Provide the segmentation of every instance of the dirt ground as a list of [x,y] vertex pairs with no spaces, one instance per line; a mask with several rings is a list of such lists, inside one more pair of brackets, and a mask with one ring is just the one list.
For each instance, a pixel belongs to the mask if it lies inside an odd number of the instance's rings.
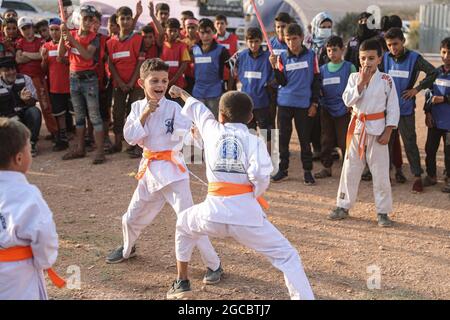
[[[268,211],[269,219],[292,243],[298,250],[317,299],[450,299],[450,196],[439,191],[443,184],[443,151],[441,146],[438,156],[438,185],[429,188],[422,194],[414,195],[410,192],[413,178],[406,163],[403,167],[409,181],[402,185],[393,183],[394,211],[391,217],[395,222],[395,228],[383,229],[377,227],[371,182],[361,182],[358,202],[347,220],[336,222],[325,219],[335,203],[340,167],[335,164],[332,178],[318,181],[317,185],[311,187],[303,186],[299,155],[299,144],[294,132],[289,180],[278,184],[272,184],[265,196],[272,206]],[[119,265],[107,265],[104,258],[111,250],[122,243],[121,221],[137,182],[130,174],[137,169],[139,159],[129,159],[126,153],[109,156],[106,165],[93,166],[89,157],[64,163],[60,158],[63,153],[53,153],[49,142],[41,140],[39,144],[40,154],[35,158],[28,179],[39,187],[53,212],[60,239],[60,250],[56,268],[64,277],[70,277],[71,265],[80,267],[81,289],[56,289],[49,285],[49,293],[52,299],[164,299],[169,286],[176,275],[174,244],[175,213],[167,204],[151,225],[146,228],[137,243],[137,257]],[[226,274],[222,282],[215,286],[204,287],[201,281],[205,270],[196,251],[191,265],[191,281],[195,296],[200,299],[289,299],[282,274],[263,257],[243,247],[231,239],[212,239],[213,244],[221,257]],[[423,100],[422,94],[418,100],[417,123],[418,141],[423,161],[426,132],[422,110]],[[195,203],[201,202],[206,196],[206,187],[194,179],[190,180]],[[371,268],[379,268],[381,279],[381,289],[368,289],[367,283],[371,276]],[[205,169],[203,165],[189,165],[192,171],[205,181]],[[321,168],[320,162],[315,162],[315,171]]]

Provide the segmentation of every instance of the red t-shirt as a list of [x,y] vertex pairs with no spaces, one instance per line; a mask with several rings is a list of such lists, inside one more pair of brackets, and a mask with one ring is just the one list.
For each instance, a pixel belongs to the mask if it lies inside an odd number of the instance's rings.
[[[77,49],[69,44],[67,48],[69,52],[70,71],[75,72],[85,71],[90,70],[96,70],[96,64],[93,59],[85,60],[80,54]],[[87,36],[79,37],[77,30],[69,31],[75,39],[77,41],[86,49],[96,38],[96,33],[90,32]]]
[[[48,59],[46,62],[48,66],[48,71],[49,89],[49,93],[66,94],[70,93],[69,68],[69,64],[62,63],[57,61],[58,53],[58,43],[54,44],[52,40],[44,44],[43,47],[47,49],[48,55]],[[65,55],[68,56],[68,51]]]
[[[109,40],[107,42],[108,53],[110,61],[111,61],[120,77],[127,84],[131,79],[138,63],[141,51],[142,45],[142,36],[136,33],[131,35],[122,41],[120,40],[118,36],[114,36]],[[113,84],[115,88],[117,86],[114,80]],[[136,80],[135,86],[139,86],[138,85]]]
[[158,47],[157,45],[152,45],[149,49],[145,51],[145,60],[155,58],[157,58],[159,54]]
[[[18,72],[27,75],[31,77],[42,77],[43,75],[41,64],[41,60],[33,60],[26,63],[18,64]],[[43,39],[35,37],[31,43],[23,38],[17,40],[16,45],[16,51],[21,50],[24,52],[38,53],[42,45],[45,43]]]
[[[220,40],[216,33],[215,38],[217,42],[218,43],[222,45],[229,51],[230,57],[234,55],[237,52],[238,38],[234,33],[229,33],[228,39]],[[225,67],[224,72],[224,80],[228,80],[229,78],[229,69]]]
[[[166,62],[169,66],[169,80],[172,79],[177,72],[182,62],[191,62],[190,57],[187,45],[182,42],[178,41],[173,43],[164,42],[160,58]],[[185,84],[184,74],[180,76],[175,84],[176,85],[184,89],[186,82]]]

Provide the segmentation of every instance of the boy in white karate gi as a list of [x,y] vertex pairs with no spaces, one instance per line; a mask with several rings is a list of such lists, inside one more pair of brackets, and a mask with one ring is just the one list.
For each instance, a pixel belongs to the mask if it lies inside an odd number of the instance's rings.
[[389,175],[389,155],[388,144],[392,130],[396,128],[399,120],[399,104],[395,85],[390,75],[379,72],[378,67],[382,60],[382,51],[380,43],[376,40],[366,40],[361,44],[359,54],[361,66],[359,73],[351,73],[346,89],[343,94],[343,100],[347,107],[353,108],[353,112],[347,135],[347,154],[344,161],[337,197],[337,207],[329,215],[330,220],[339,220],[348,217],[349,209],[355,204],[361,175],[367,162],[373,177],[373,189],[379,227],[389,227],[393,225],[388,215],[392,210],[392,196]]
[[51,279],[61,281],[56,285],[63,286],[65,282],[57,276],[51,268],[56,260],[58,252],[58,237],[52,213],[46,203],[37,187],[28,183],[25,175],[31,165],[32,159],[31,154],[30,133],[26,126],[18,121],[12,119],[0,118],[0,270],[0,300],[48,300],[43,270],[47,270]]
[[208,184],[208,195],[205,201],[184,211],[178,215],[176,233],[176,250],[178,275],[167,294],[167,299],[182,299],[191,296],[190,283],[188,279],[188,266],[194,246],[198,240],[206,235],[216,237],[231,237],[242,244],[266,256],[274,266],[283,272],[291,299],[315,299],[297,251],[281,233],[270,223],[261,207],[267,205],[260,196],[268,188],[273,167],[266,145],[262,139],[249,133],[247,125],[252,119],[253,102],[247,94],[235,91],[228,92],[222,96],[219,105],[219,121],[215,120],[214,116],[206,106],[178,87],[173,86],[169,92],[173,98],[181,98],[186,101],[182,114],[192,120],[203,138]]
[[[147,60],[141,65],[139,84],[145,91],[146,98],[135,102],[124,126],[124,138],[131,145],[138,145],[144,149],[143,155],[137,176],[138,184],[127,210],[122,219],[123,245],[112,251],[106,259],[107,263],[119,263],[135,255],[135,242],[144,228],[149,225],[161,210],[166,202],[170,204],[177,215],[182,211],[192,206],[193,201],[190,189],[189,176],[181,151],[185,137],[189,135],[192,123],[189,119],[181,115],[181,108],[179,104],[164,97],[169,83],[168,74],[169,67],[163,60],[154,58]],[[204,236],[197,243],[203,261],[208,268],[203,283],[212,284],[219,282],[222,271],[218,257],[208,238]]]

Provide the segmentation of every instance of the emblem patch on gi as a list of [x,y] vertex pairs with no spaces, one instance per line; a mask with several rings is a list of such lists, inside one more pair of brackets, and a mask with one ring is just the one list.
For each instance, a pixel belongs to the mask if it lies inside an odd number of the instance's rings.
[[7,229],[6,220],[2,214],[0,212],[0,225],[3,230],[6,230]]
[[213,171],[221,172],[234,173],[245,174],[246,172],[243,164],[242,159],[243,148],[241,142],[233,135],[223,135],[220,139],[217,145],[217,160],[214,166]]
[[165,120],[165,124],[167,131],[166,129],[166,134],[171,133],[169,134],[173,134],[174,130],[174,118],[170,118],[172,119],[167,119]]
[[340,193],[340,199],[345,199],[345,193]]

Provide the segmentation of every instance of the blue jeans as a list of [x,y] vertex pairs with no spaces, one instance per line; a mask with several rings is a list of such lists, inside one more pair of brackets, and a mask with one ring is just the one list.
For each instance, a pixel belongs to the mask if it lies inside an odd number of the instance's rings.
[[38,140],[40,130],[42,121],[42,115],[40,110],[35,106],[31,106],[23,109],[18,112],[18,114],[20,121],[21,122],[26,125],[26,127],[30,130],[31,134],[30,141],[34,143],[36,143]]
[[98,79],[95,73],[84,78],[80,78],[75,74],[70,74],[70,90],[71,98],[75,114],[76,128],[84,128],[86,124],[86,118],[88,114],[94,130],[97,132],[103,131],[103,123],[100,112],[99,103],[99,96]]

